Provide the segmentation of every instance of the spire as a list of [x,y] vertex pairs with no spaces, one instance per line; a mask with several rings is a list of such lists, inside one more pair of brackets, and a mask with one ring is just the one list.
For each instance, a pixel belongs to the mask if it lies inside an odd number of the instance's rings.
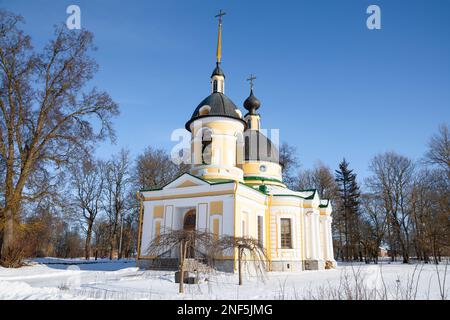
[[218,26],[218,35],[216,55],[216,66],[211,76],[211,85],[212,93],[217,92],[224,93],[224,80],[225,76],[223,71],[220,66],[221,60],[221,54],[222,48],[221,44],[222,40],[222,18],[226,13],[220,10],[218,14],[214,17],[218,18],[219,23]]
[[220,10],[218,14],[214,17],[218,18],[219,23],[218,28],[218,37],[216,55],[216,63],[219,64],[220,64],[221,60],[221,53],[222,45],[221,47],[222,35],[222,18],[226,13],[221,10]]

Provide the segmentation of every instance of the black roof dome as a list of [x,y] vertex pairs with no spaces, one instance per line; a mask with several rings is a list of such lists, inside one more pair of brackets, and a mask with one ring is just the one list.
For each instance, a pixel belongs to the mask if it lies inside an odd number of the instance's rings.
[[[226,117],[236,119],[242,121],[245,126],[245,121],[241,117],[239,109],[236,106],[227,96],[220,92],[214,92],[204,99],[197,107],[193,113],[191,119],[186,123],[185,128],[190,132],[190,124],[197,119],[202,118],[215,116]],[[210,106],[209,111],[205,114],[200,114],[200,109],[204,106]]]
[[244,157],[245,161],[264,161],[273,162],[279,164],[279,153],[276,147],[269,138],[268,138],[258,130],[246,130],[244,133],[244,139],[245,145],[244,152],[245,150]]
[[214,76],[219,75],[219,76],[223,76],[225,79],[225,75],[223,71],[220,66],[220,62],[216,62],[216,66],[212,73],[211,78]]
[[244,108],[249,111],[249,114],[253,115],[257,114],[256,111],[260,106],[261,104],[260,100],[255,97],[253,93],[253,88],[250,93],[250,95],[244,102]]

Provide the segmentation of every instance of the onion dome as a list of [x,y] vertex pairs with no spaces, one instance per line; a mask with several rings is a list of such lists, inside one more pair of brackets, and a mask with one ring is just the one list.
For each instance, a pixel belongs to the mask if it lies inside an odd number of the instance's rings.
[[211,75],[211,78],[215,76],[223,76],[225,79],[225,75],[221,67],[220,66],[220,62],[216,62],[216,66]]
[[250,112],[247,113],[251,115],[255,115],[257,114],[256,111],[260,106],[261,104],[260,100],[255,97],[253,93],[253,89],[251,89],[250,95],[244,102],[244,108]]
[[194,121],[201,118],[210,117],[223,117],[230,118],[242,121],[244,125],[246,125],[245,121],[241,118],[241,111],[237,107],[227,96],[220,92],[214,92],[204,99],[197,107],[193,113],[190,120],[186,123],[185,128],[190,132],[190,124]]

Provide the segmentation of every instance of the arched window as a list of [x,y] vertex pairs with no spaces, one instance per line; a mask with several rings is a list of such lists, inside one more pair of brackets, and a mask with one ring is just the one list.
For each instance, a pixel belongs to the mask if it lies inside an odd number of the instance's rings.
[[212,152],[211,148],[212,136],[211,131],[208,129],[202,132],[202,164],[206,164],[207,165],[211,164]]
[[211,109],[212,108],[208,105],[203,105],[199,110],[199,114],[200,116],[204,115],[208,115]]
[[217,92],[218,90],[218,84],[217,80],[214,80],[213,83],[213,92]]

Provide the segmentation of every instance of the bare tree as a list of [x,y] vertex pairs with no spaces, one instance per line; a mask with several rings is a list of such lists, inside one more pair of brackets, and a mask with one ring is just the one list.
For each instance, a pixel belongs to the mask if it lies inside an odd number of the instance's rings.
[[81,163],[71,167],[71,187],[74,191],[74,197],[73,204],[76,209],[75,210],[81,213],[82,225],[85,226],[85,232],[86,236],[85,241],[85,259],[88,260],[91,255],[91,245],[94,223],[98,214],[101,210],[102,202],[105,186],[105,164],[101,161],[86,160]]
[[[20,221],[21,208],[24,203],[24,192],[28,201],[35,200],[47,192],[45,188],[29,188],[31,177],[45,172],[49,175],[72,160],[87,152],[94,142],[112,135],[111,117],[118,114],[118,107],[107,93],[93,89],[88,92],[84,91],[86,85],[93,77],[97,69],[95,61],[88,55],[93,49],[93,35],[87,31],[73,32],[62,26],[55,28],[55,37],[46,45],[41,53],[36,53],[31,45],[31,39],[18,27],[23,18],[0,9],[0,163],[3,189],[0,198],[0,226],[3,238],[0,242],[2,256],[15,249],[15,227]],[[95,116],[99,121],[99,131],[94,130],[91,121]]]
[[283,169],[283,180],[287,186],[291,187],[295,187],[295,171],[299,165],[299,161],[297,155],[297,151],[295,147],[290,145],[286,142],[283,142],[279,149],[279,162]]
[[94,255],[97,260],[99,256],[102,258],[108,257],[110,252],[110,227],[109,220],[105,217],[102,216],[94,225],[93,229],[94,237],[93,245],[95,249]]
[[450,227],[449,217],[450,213],[448,209],[450,206],[450,186],[446,177],[444,169],[439,168],[435,169],[422,169],[414,178],[410,200],[412,227],[412,238],[417,257],[427,263],[432,255],[435,263],[439,262],[442,250],[449,247],[448,243]]
[[238,256],[238,265],[239,285],[243,285],[242,276],[242,265],[243,261],[250,261],[253,265],[257,273],[261,276],[266,270],[266,266],[267,256],[265,251],[260,241],[256,239],[249,237],[239,237],[229,236],[225,235],[218,240],[215,246],[217,248],[215,252],[221,252],[232,249],[233,250],[237,250]]
[[387,232],[391,231],[393,236],[389,244],[394,258],[396,246],[399,244],[404,263],[409,263],[409,257],[411,222],[408,204],[414,170],[414,166],[411,160],[394,152],[389,152],[375,156],[372,160],[369,168],[374,175],[367,179],[367,183],[372,192],[383,199],[383,205],[384,213],[387,217],[389,223]]
[[315,165],[313,169],[308,170],[300,171],[297,178],[296,189],[316,189],[321,199],[329,199],[334,202],[338,196],[339,188],[336,182],[332,172],[330,168],[320,162]]
[[136,166],[134,172],[134,178],[136,186],[141,189],[150,188],[159,188],[170,182],[178,176],[188,170],[188,166],[184,164],[177,165],[172,162],[169,154],[164,149],[156,149],[149,147],[145,149],[144,153],[138,156],[136,162]]
[[437,165],[446,170],[450,180],[450,136],[449,129],[447,124],[443,124],[439,126],[439,132],[432,137],[429,142],[428,147],[428,151],[425,156],[425,160],[427,164]]
[[366,262],[370,262],[370,258],[376,263],[378,263],[378,251],[384,240],[387,226],[387,217],[384,212],[382,199],[378,196],[373,194],[364,194],[361,196],[362,220],[361,226],[363,229],[361,233],[361,241],[365,249],[366,257]]
[[178,263],[179,281],[179,293],[184,293],[184,279],[186,260],[188,251],[193,249],[198,252],[201,252],[202,258],[206,259],[207,265],[212,266],[213,260],[217,253],[217,247],[216,242],[214,239],[214,235],[208,232],[196,230],[164,230],[161,234],[153,239],[146,250],[147,254],[154,257],[157,259],[163,254],[174,249],[178,249],[179,255]]
[[122,149],[118,155],[114,155],[112,160],[109,161],[106,166],[106,177],[105,200],[104,206],[110,223],[110,252],[109,256],[111,260],[116,249],[117,251],[119,260],[121,257],[121,253],[118,247],[120,243],[120,229],[122,226],[122,218],[128,208],[127,207],[127,203],[128,189],[131,183],[131,179],[129,173],[129,151]]

